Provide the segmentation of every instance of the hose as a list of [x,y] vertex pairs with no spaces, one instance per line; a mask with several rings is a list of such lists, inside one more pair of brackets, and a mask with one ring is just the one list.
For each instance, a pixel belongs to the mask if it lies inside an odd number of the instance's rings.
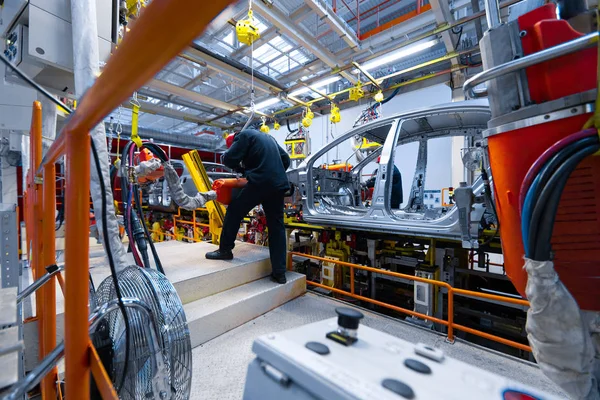
[[572,172],[583,159],[597,151],[600,147],[597,139],[594,143],[589,145],[578,151],[558,167],[542,190],[531,217],[530,232],[529,238],[531,258],[540,261],[546,261],[550,259],[550,241],[552,234],[557,210],[563,190]]
[[292,134],[297,132],[299,130],[297,129],[293,130],[291,129],[289,119],[286,119],[286,123],[289,133],[291,133]]
[[[570,144],[558,151],[558,153],[552,156],[549,161],[545,164],[528,189],[521,189],[526,191],[525,199],[521,209],[522,221],[522,227],[521,225],[525,253],[529,255],[529,240],[530,224],[538,222],[532,220],[531,213],[533,212],[534,202],[538,197],[542,188],[546,185],[546,183],[554,171],[566,160],[574,154],[586,146],[597,142],[597,136],[595,137],[587,137],[578,141]],[[541,157],[547,157],[545,152]]]
[[520,197],[519,199],[520,211],[521,213],[526,194],[532,182],[545,163],[562,149],[582,138],[597,135],[597,130],[594,128],[590,128],[570,135],[558,141],[544,152],[532,165],[528,171],[522,183],[520,190]]
[[[571,174],[582,160],[600,149],[599,137],[594,129],[588,129],[571,135],[557,142],[542,154],[531,167],[521,186],[520,198],[524,198],[521,209],[521,217],[522,223],[521,230],[526,257],[538,261],[546,261],[551,259],[551,239],[561,196]],[[530,187],[527,183],[534,177]]]
[[[161,262],[155,247],[153,240],[152,240],[146,225],[144,222],[141,222],[144,232],[145,237],[149,245],[158,271],[166,276]],[[140,199],[139,198],[139,190],[134,190],[136,198],[135,197],[136,208],[139,215],[143,220],[143,212]],[[149,268],[149,263],[147,267]]]

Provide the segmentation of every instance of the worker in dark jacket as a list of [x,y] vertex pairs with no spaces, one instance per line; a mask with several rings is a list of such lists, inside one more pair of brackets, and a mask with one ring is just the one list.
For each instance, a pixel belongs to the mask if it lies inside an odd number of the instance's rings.
[[[392,180],[392,187],[391,200],[390,205],[392,209],[399,209],[401,204],[403,201],[403,196],[402,181],[401,174],[398,168],[394,165],[393,169]],[[373,174],[373,175],[366,183],[367,188],[373,188],[375,184],[378,170],[376,169]],[[378,165],[380,162],[380,156],[377,160]]]
[[219,250],[207,253],[205,258],[212,259],[229,260],[233,258],[232,250],[242,220],[257,204],[262,204],[266,216],[269,238],[269,247],[272,270],[272,280],[282,284],[286,282],[286,239],[283,219],[284,203],[284,195],[289,189],[289,184],[286,173],[290,163],[290,159],[287,153],[280,147],[272,136],[252,129],[248,129],[227,138],[229,150],[223,154],[222,161],[225,166],[243,173],[249,182],[232,201],[227,208],[220,240]]

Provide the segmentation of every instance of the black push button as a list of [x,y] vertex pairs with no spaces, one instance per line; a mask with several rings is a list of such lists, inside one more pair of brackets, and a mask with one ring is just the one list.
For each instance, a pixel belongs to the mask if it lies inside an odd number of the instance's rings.
[[335,310],[338,315],[338,325],[343,328],[354,330],[358,329],[360,321],[365,316],[360,312],[350,308],[343,307],[339,307],[335,309]]
[[405,366],[414,371],[424,374],[431,374],[432,371],[430,367],[420,361],[413,359],[406,359],[404,362]]
[[414,392],[411,387],[404,383],[395,379],[386,379],[382,381],[382,386],[387,389],[407,399],[413,399],[415,396]]
[[326,355],[330,353],[329,347],[324,344],[317,342],[309,342],[304,346],[308,349],[315,352],[316,353],[322,355]]

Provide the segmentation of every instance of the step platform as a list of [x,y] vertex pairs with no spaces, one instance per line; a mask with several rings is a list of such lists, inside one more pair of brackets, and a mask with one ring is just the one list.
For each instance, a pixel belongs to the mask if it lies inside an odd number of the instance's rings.
[[[183,303],[190,330],[193,348],[198,346],[305,293],[306,283],[304,275],[291,272],[286,273],[288,283],[281,285],[270,280],[271,267],[268,248],[246,243],[237,242],[234,251],[234,259],[229,261],[215,260],[206,260],[205,253],[218,249],[215,245],[203,242],[197,243],[189,243],[174,241],[169,241],[154,244],[158,253],[167,277],[174,285]],[[101,246],[92,246],[90,250],[90,271],[94,284],[97,288],[103,280],[111,274],[108,263]],[[60,288],[57,284],[57,341],[63,340],[64,332],[64,298]],[[25,339],[28,344],[37,342],[37,326],[33,323],[27,323],[25,330]],[[37,346],[28,346],[27,353],[31,355],[37,354]],[[33,295],[31,299],[31,308],[36,307]],[[26,361],[26,369],[33,365]]]

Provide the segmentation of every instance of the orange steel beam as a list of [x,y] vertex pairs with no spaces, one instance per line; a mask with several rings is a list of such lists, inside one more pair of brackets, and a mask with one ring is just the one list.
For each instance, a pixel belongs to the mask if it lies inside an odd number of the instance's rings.
[[65,231],[65,271],[66,277],[65,298],[65,397],[69,399],[89,399],[90,389],[90,359],[88,351],[89,340],[88,305],[88,284],[82,284],[88,281],[89,267],[89,201],[90,179],[90,137],[87,129],[83,131],[66,131],[66,168],[68,172],[68,182],[66,186],[66,197],[70,201],[65,210],[65,219],[67,223]]
[[64,279],[61,272],[56,275],[56,278],[58,282],[64,297],[65,291],[65,284]]
[[[56,263],[55,234],[56,187],[54,183],[56,178],[55,169],[55,163],[44,165],[43,206],[42,240],[43,246],[43,265],[52,265]],[[44,304],[43,327],[43,336],[42,338],[44,351],[47,353],[56,346],[56,281],[52,277],[38,292]],[[41,388],[43,400],[53,400],[57,398],[56,385],[58,378],[58,371],[55,366],[50,373],[42,380]]]
[[[62,131],[56,138],[48,150],[44,158],[44,164],[52,163],[56,163],[57,160],[64,154],[65,146],[65,135]],[[38,171],[39,174],[42,171]]]
[[368,38],[384,31],[392,27],[415,17],[427,11],[431,10],[431,4],[427,4],[422,6],[419,10],[414,10],[394,19],[375,28],[359,35],[359,40],[364,40]]
[[[31,209],[30,226],[28,226],[29,236],[32,242],[30,266],[32,270],[34,279],[36,280],[44,274],[43,261],[41,260],[42,252],[42,204],[41,191],[38,184],[35,183],[34,176],[34,172],[40,165],[42,158],[42,109],[40,101],[34,101],[32,108],[32,118],[30,130],[30,188],[29,198]],[[36,293],[35,297],[36,307],[36,315],[38,318],[38,334],[39,360],[43,359],[47,352],[44,346],[43,338],[44,334],[44,305],[42,293]]]
[[103,400],[118,400],[117,394],[112,384],[111,380],[106,371],[94,346],[90,343],[89,347],[91,371],[97,386]]

